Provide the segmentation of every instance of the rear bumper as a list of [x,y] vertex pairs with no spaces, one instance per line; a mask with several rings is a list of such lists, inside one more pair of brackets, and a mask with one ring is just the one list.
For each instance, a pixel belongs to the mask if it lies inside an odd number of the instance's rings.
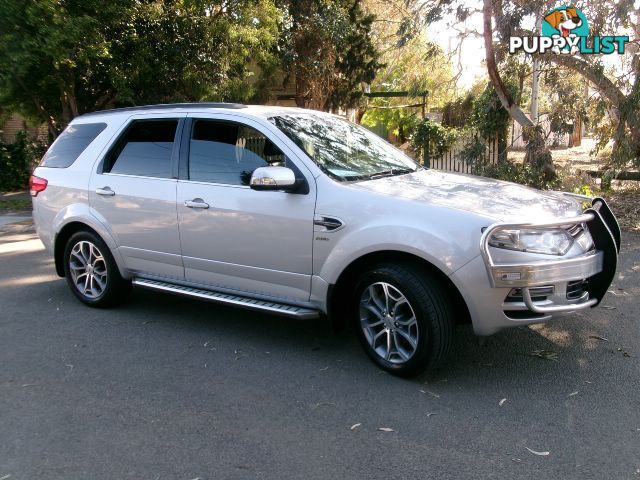
[[[545,322],[556,316],[598,305],[606,293],[615,275],[620,245],[620,229],[614,216],[604,200],[595,197],[591,206],[581,216],[547,223],[528,224],[495,224],[486,229],[481,239],[481,255],[478,260],[467,265],[453,275],[452,280],[459,285],[463,284],[463,294],[467,300],[476,333],[486,335],[507,327],[524,324]],[[546,260],[523,263],[497,263],[492,257],[488,242],[492,234],[501,229],[566,227],[577,224],[586,225],[593,239],[594,249],[581,255],[567,259]],[[484,275],[478,273],[478,269],[484,270]]]

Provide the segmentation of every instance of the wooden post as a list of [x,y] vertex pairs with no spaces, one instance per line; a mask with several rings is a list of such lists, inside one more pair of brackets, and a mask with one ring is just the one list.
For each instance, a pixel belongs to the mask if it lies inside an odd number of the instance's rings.
[[427,137],[425,144],[423,147],[423,164],[425,168],[430,168],[430,164],[429,141],[429,137]]

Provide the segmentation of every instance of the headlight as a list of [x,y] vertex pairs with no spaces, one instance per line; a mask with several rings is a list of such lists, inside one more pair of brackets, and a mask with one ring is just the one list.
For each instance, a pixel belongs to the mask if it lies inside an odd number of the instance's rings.
[[500,230],[493,234],[489,240],[489,245],[498,248],[535,253],[554,255],[564,255],[571,247],[574,241],[570,234],[562,229],[515,229],[513,230]]

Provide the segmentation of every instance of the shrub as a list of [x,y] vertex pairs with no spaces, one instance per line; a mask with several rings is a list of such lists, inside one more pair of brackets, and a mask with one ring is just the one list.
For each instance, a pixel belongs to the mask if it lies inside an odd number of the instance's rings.
[[447,127],[428,119],[424,119],[416,124],[413,130],[411,138],[411,144],[414,149],[422,153],[428,144],[430,156],[439,157],[449,150],[458,138],[459,134],[458,129],[451,127]]
[[476,174],[496,179],[513,182],[540,189],[546,190],[559,188],[561,184],[561,178],[557,177],[553,179],[549,179],[542,168],[538,168],[527,163],[514,163],[510,161],[506,161],[495,164],[478,164]]
[[26,187],[32,171],[35,167],[46,150],[46,145],[38,141],[28,139],[26,132],[21,131],[16,134],[15,142],[11,144],[5,144],[0,142],[0,191],[20,190]]

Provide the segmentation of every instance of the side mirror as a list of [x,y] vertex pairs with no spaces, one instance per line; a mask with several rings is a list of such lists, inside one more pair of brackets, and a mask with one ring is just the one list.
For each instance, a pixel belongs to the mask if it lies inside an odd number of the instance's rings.
[[254,170],[251,176],[250,183],[250,188],[257,190],[268,190],[275,191],[279,190],[290,191],[296,190],[300,186],[300,182],[296,179],[295,174],[290,168],[277,166],[270,166],[266,167],[260,167]]

